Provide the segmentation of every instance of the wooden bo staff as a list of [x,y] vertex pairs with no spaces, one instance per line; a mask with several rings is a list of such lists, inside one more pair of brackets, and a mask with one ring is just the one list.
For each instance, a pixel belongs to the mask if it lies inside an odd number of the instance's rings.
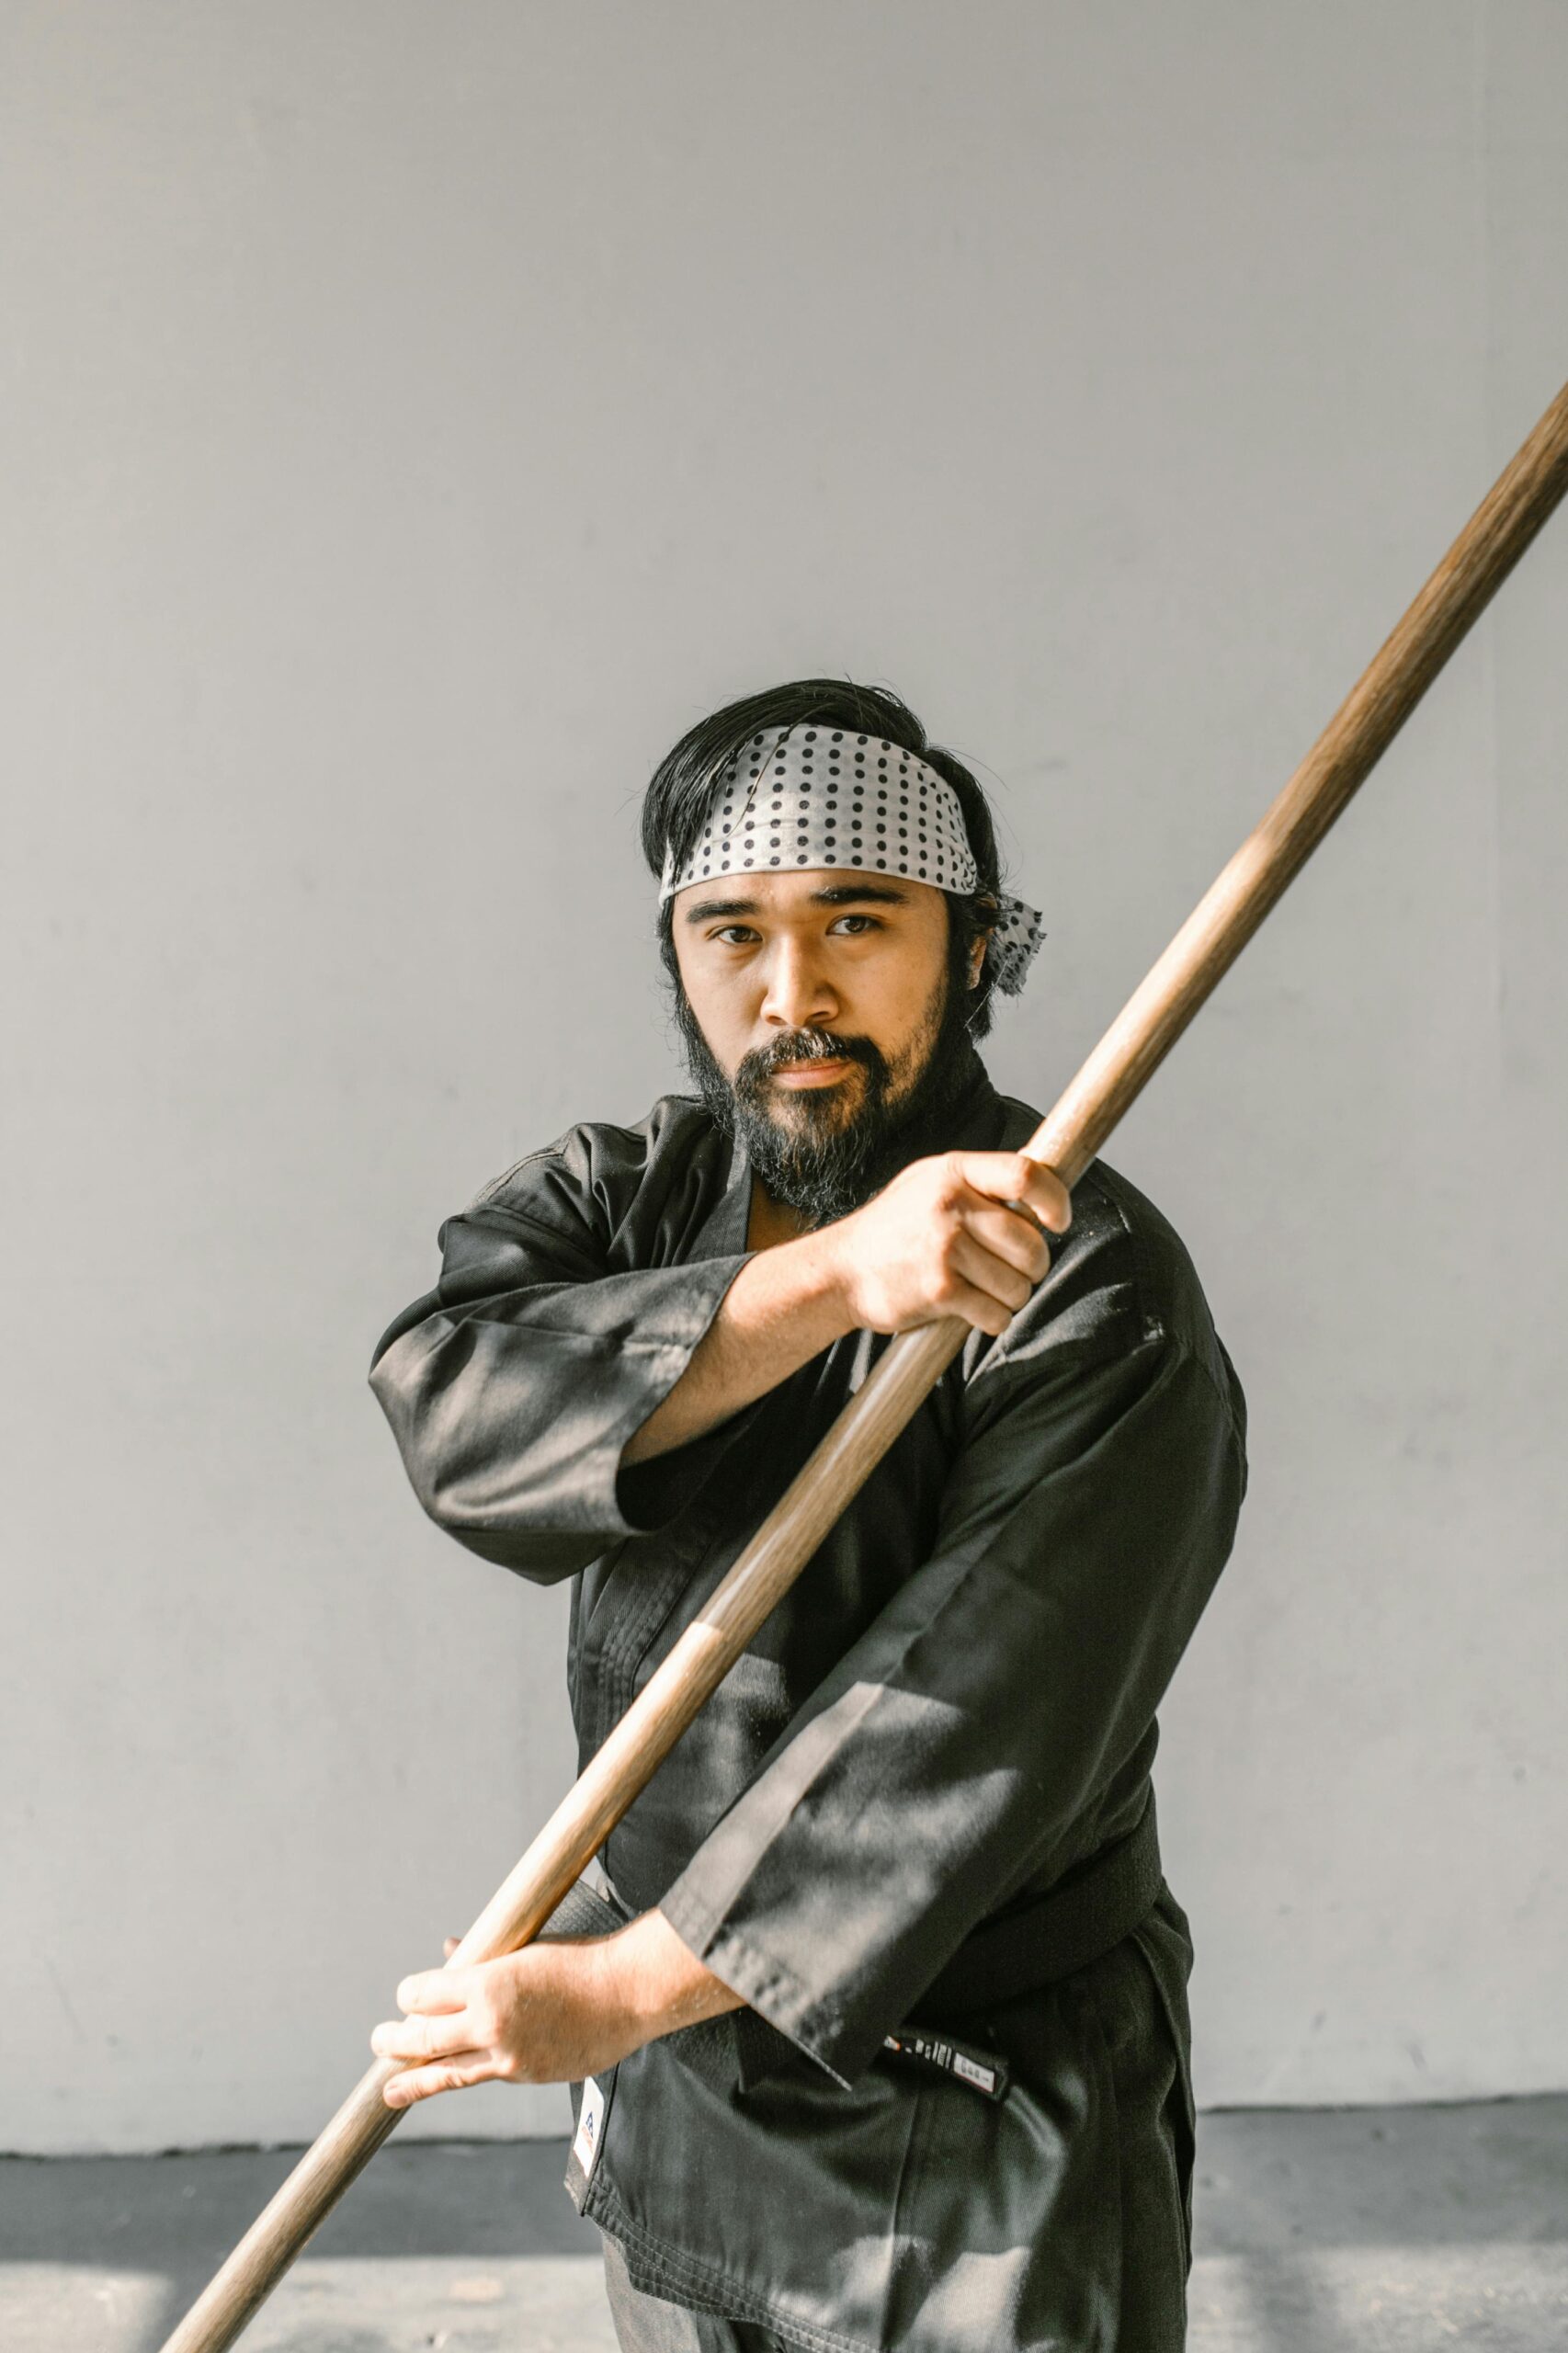
[[[1564,388],[1460,534],[1273,805],[1221,873],[1027,1145],[1027,1153],[1073,1186],[1380,756],[1568,489],[1568,387]],[[897,1338],[449,1958],[454,1969],[503,1955],[533,1939],[963,1345],[970,1326],[946,1318]],[[217,2353],[231,2345],[320,2222],[396,2125],[381,2094],[403,2063],[382,2059],[373,2063],[170,2337],[163,2353]]]

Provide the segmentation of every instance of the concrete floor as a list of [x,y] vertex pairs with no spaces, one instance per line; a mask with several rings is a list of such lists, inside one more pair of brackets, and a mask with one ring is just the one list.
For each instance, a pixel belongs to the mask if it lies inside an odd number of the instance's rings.
[[[1568,2344],[1568,2097],[1448,2108],[1215,2114],[1202,2118],[1190,2353],[1420,2353],[1461,2343],[1483,2353],[1560,2353]],[[392,2146],[377,2158],[243,2339],[250,2353],[611,2353],[594,2230],[580,2223],[561,2189],[562,2143]],[[290,2152],[236,2152],[160,2158],[0,2161],[0,2345],[9,2353],[152,2353],[288,2168]]]

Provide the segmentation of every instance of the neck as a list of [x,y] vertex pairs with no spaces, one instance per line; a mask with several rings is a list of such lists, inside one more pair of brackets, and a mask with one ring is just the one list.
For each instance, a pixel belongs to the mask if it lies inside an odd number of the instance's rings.
[[803,1213],[788,1204],[776,1200],[760,1177],[754,1174],[751,1182],[751,1194],[745,1247],[751,1251],[759,1251],[799,1237],[811,1229]]

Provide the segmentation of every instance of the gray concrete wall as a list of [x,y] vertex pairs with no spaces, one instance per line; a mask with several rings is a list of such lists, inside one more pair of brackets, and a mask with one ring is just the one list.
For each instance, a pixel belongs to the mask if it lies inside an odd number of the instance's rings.
[[[994,779],[1017,876],[1051,931],[1036,982],[994,1041],[1001,1081],[1046,1102],[1292,764],[1565,373],[1568,13],[1552,0],[927,6],[53,6],[12,0],[0,28],[6,424],[7,1097],[4,1722],[6,2057],[0,2146],[106,2151],[308,2135],[354,2075],[396,1978],[469,1917],[567,1781],[562,1605],[474,1563],[421,1522],[362,1378],[378,1329],[431,1275],[435,1224],[489,1174],[577,1117],[635,1118],[673,1076],[633,819],[650,762],[699,711],[758,684],[819,668],[887,678]],[[1558,522],[1119,1138],[1112,1154],[1187,1232],[1252,1398],[1255,1475],[1239,1552],[1167,1709],[1163,1809],[1171,1874],[1197,1923],[1200,2094],[1209,2102],[1409,2100],[1568,2084],[1564,1948],[1562,983],[1568,522]],[[495,2090],[404,2128],[505,2133],[557,2125],[560,2097]]]

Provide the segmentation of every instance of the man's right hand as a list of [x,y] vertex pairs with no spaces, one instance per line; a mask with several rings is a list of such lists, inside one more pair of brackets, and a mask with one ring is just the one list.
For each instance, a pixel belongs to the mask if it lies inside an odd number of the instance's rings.
[[828,1249],[835,1281],[855,1326],[890,1335],[945,1317],[959,1317],[992,1336],[998,1336],[1049,1268],[1050,1254],[1040,1226],[1062,1233],[1072,1222],[1071,1196],[1055,1173],[1022,1154],[957,1150],[912,1163],[867,1205],[820,1232],[814,1240]]

